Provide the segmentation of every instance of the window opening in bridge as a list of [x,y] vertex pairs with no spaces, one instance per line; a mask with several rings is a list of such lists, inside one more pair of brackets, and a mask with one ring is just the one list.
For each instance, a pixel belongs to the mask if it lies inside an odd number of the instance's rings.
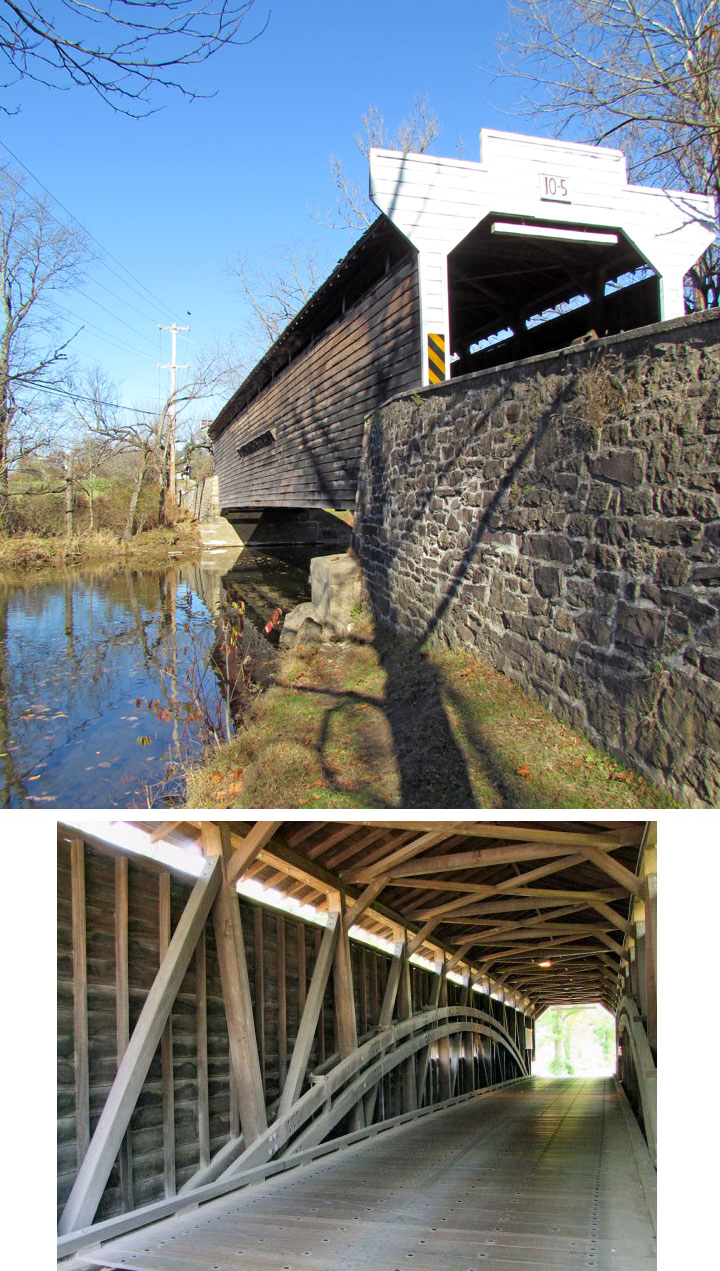
[[243,445],[237,448],[238,457],[242,458],[247,457],[262,450],[274,446],[276,439],[276,429],[273,427],[266,430]]
[[535,1020],[535,1055],[532,1068],[533,1077],[592,1077],[613,1075],[615,1071],[615,1022],[613,1017],[601,1004],[586,1005],[551,1006]]

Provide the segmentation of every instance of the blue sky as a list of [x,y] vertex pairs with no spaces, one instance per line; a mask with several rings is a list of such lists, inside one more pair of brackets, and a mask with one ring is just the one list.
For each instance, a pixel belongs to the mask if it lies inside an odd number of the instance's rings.
[[[514,89],[478,68],[495,57],[494,39],[506,20],[506,4],[497,0],[458,0],[443,11],[424,0],[302,0],[257,0],[243,30],[250,37],[270,14],[267,30],[247,47],[226,50],[186,75],[197,92],[217,92],[213,98],[187,103],[178,96],[157,96],[164,109],[140,121],[115,114],[87,89],[59,92],[27,81],[4,91],[4,100],[21,108],[15,115],[0,117],[0,137],[22,162],[155,298],[128,289],[136,286],[114,261],[106,261],[122,278],[96,266],[79,294],[64,293],[59,302],[88,325],[73,345],[80,368],[101,364],[124,403],[153,404],[167,391],[167,373],[156,366],[170,359],[169,337],[160,338],[157,323],[190,323],[189,346],[180,336],[177,361],[184,362],[217,338],[242,337],[246,311],[223,266],[239,250],[262,266],[283,238],[314,236],[331,261],[342,257],[352,238],[347,232],[320,228],[308,214],[308,207],[327,208],[334,199],[327,165],[331,154],[342,156],[363,188],[367,180],[366,165],[352,142],[364,111],[376,104],[392,127],[411,109],[415,94],[427,95],[444,128],[434,151],[454,156],[461,135],[469,158],[478,157],[478,130],[483,126],[533,132],[521,117],[507,114]],[[221,402],[204,403],[199,415],[212,415]],[[127,341],[134,353],[116,346]]]

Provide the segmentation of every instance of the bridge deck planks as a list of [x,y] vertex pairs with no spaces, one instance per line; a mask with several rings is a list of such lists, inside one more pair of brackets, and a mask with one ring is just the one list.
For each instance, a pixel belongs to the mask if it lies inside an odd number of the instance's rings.
[[326,1271],[330,1267],[366,1271],[481,1271],[555,1271],[559,1268],[634,1271],[655,1267],[654,1234],[615,1083],[608,1080],[536,1081],[489,1095],[392,1131],[313,1164],[108,1243],[86,1255],[87,1264],[136,1271]]

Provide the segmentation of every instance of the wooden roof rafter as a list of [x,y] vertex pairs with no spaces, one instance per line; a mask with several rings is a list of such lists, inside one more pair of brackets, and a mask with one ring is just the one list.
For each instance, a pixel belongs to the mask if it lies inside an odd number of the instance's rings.
[[[595,965],[599,973],[617,977],[627,954],[624,944],[634,932],[630,902],[642,896],[644,883],[636,873],[644,826],[642,822],[575,822],[351,820],[307,822],[226,822],[235,873],[323,911],[328,909],[331,897],[344,893],[348,926],[358,922],[372,937],[396,943],[399,931],[407,930],[408,951],[435,962],[443,956],[448,966],[478,983],[477,967],[506,975],[522,965],[531,972],[544,953],[559,960],[562,949]],[[163,838],[175,840],[185,832],[196,842],[200,823],[175,823]],[[555,967],[539,980],[552,993]]]

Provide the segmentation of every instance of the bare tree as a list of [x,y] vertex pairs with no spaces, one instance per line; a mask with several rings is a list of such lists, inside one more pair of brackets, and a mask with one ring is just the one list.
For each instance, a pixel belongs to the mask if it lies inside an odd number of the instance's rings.
[[[359,153],[367,160],[371,148],[399,149],[404,153],[425,153],[441,133],[441,125],[426,96],[415,95],[412,113],[403,119],[394,131],[389,131],[384,118],[377,106],[372,106],[362,115],[362,129],[354,134],[354,140]],[[330,155],[330,175],[337,192],[335,209],[328,212],[324,221],[314,212],[314,219],[333,228],[349,228],[355,230],[364,230],[378,214],[367,196],[362,193],[340,158]]]
[[53,291],[78,281],[88,251],[82,234],[61,224],[49,212],[44,200],[28,195],[20,178],[0,169],[0,304],[2,308],[2,325],[0,329],[0,525],[7,506],[9,470],[24,456],[36,451],[48,438],[48,417],[43,413],[42,395],[64,361],[69,340],[57,343],[52,340],[55,323],[47,305]]
[[76,409],[88,434],[98,442],[110,442],[113,455],[128,454],[135,455],[135,468],[126,523],[122,537],[125,542],[135,533],[137,504],[148,472],[153,470],[159,491],[159,515],[161,523],[168,524],[174,520],[176,501],[172,466],[170,458],[175,441],[174,433],[177,417],[193,403],[200,403],[209,398],[219,389],[235,383],[239,371],[230,350],[220,346],[200,355],[186,383],[177,387],[174,394],[169,396],[159,409],[137,407],[131,411],[116,404],[117,395],[112,385],[97,371],[91,378],[81,406],[80,395],[76,394]]
[[[160,507],[160,519],[163,524],[171,523],[175,515],[176,502],[175,473],[176,420],[178,416],[190,406],[200,404],[213,398],[216,393],[235,386],[240,369],[237,356],[232,345],[219,343],[214,347],[201,351],[195,362],[185,383],[177,387],[174,394],[168,397],[158,415],[158,425],[156,459],[161,486]],[[185,425],[191,432],[193,427],[191,422]]]
[[[510,30],[499,40],[501,71],[527,84],[519,105],[526,115],[546,120],[557,134],[569,130],[580,139],[616,145],[626,150],[634,180],[678,186],[714,195],[720,205],[720,31],[717,0],[573,0],[509,0]],[[718,248],[712,248],[692,273],[695,307],[719,303]]]
[[285,242],[274,252],[271,263],[266,267],[255,267],[240,252],[226,267],[237,281],[240,293],[249,303],[253,315],[248,329],[260,347],[265,348],[276,339],[287,324],[304,305],[327,273],[329,263],[322,260],[318,247],[308,239]]
[[[249,303],[251,314],[247,330],[261,352],[277,339],[281,332],[310,298],[329,271],[332,261],[330,253],[324,255],[310,238],[283,241],[273,252],[271,262],[266,266],[256,266],[241,252],[227,265],[228,272],[236,278],[240,294]],[[372,147],[399,149],[406,153],[426,151],[440,134],[440,124],[426,97],[415,96],[412,112],[390,133],[378,107],[372,106],[362,115],[362,129],[353,135],[357,148],[366,161]],[[377,214],[369,199],[362,194],[341,159],[330,156],[331,178],[337,192],[336,207],[323,215],[314,209],[310,214],[315,221],[327,228],[349,229],[357,233],[365,230]]]
[[10,66],[10,84],[25,76],[50,87],[66,89],[74,85],[89,88],[116,111],[137,117],[152,113],[151,96],[156,89],[176,90],[189,100],[201,95],[183,84],[182,74],[187,68],[203,63],[223,48],[251,43],[265,28],[267,21],[247,40],[240,39],[239,28],[253,6],[254,0],[232,3],[228,0],[205,0],[195,4],[182,0],[155,0],[150,4],[135,0],[108,0],[90,5],[73,0],[61,0],[54,4],[1,2],[0,7],[0,54]]

